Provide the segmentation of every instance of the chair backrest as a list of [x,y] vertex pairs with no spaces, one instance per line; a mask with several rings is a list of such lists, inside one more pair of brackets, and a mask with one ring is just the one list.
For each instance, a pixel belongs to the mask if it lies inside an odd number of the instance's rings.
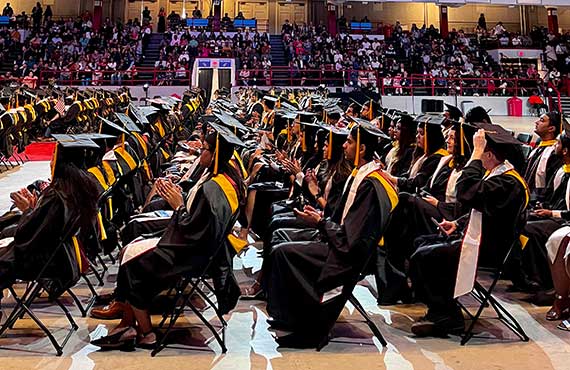
[[519,132],[516,138],[523,143],[528,145],[531,143],[532,139],[532,134],[528,133],[525,133],[521,132],[520,134]]

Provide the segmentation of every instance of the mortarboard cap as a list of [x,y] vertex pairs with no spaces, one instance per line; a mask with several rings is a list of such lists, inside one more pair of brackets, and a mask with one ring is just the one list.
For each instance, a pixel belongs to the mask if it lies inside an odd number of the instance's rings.
[[333,160],[333,162],[337,162],[338,158],[344,154],[342,147],[347,138],[349,131],[346,129],[341,128],[337,128],[331,125],[326,128],[328,131],[328,135],[327,139],[328,141],[326,157],[329,160]]
[[[214,122],[210,122],[207,126],[211,129],[216,133],[215,147],[214,152],[214,165],[213,172],[215,176],[218,173],[219,163],[220,160],[226,160],[225,155],[226,153],[230,155],[227,158],[228,161],[233,153],[236,146],[246,146],[231,130],[224,126],[220,124]],[[219,153],[223,151],[222,155]],[[208,136],[207,139],[208,142]]]
[[55,174],[56,175],[61,164],[66,163],[72,164],[81,169],[86,169],[88,165],[87,159],[93,151],[97,151],[101,149],[95,142],[88,138],[84,137],[78,137],[74,135],[61,135],[55,134],[51,136],[57,141],[54,153],[54,165],[52,171],[52,180]]
[[101,120],[101,124],[100,128],[99,133],[107,134],[111,135],[118,136],[125,134],[129,134],[128,130],[116,124],[115,123],[100,116],[96,116]]
[[449,112],[449,118],[452,120],[457,121],[464,116],[461,110],[455,106],[447,103],[445,103],[445,107],[444,112],[446,111]]
[[116,116],[124,128],[125,128],[130,132],[141,132],[140,128],[132,121],[130,117],[123,113],[115,113]]
[[143,125],[147,125],[150,123],[149,122],[146,115],[140,110],[138,106],[136,106],[132,103],[131,103],[128,110],[129,112],[136,121]]
[[311,123],[315,121],[315,113],[304,111],[298,111],[297,114],[301,123]]
[[235,134],[238,129],[242,131],[249,131],[249,129],[240,122],[237,119],[230,115],[223,112],[218,112],[220,113],[214,113],[214,115],[224,126],[229,127],[233,130]]

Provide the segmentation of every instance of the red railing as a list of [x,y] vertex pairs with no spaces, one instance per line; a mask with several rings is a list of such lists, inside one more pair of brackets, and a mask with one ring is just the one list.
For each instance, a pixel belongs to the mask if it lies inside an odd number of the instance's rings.
[[111,85],[128,86],[148,84],[153,86],[170,85],[176,85],[191,86],[191,70],[166,70],[155,68],[136,67],[138,68],[131,70],[94,70],[84,71],[41,70],[38,85],[46,85],[51,82],[61,85],[86,86],[106,86]]
[[240,70],[237,75],[236,86],[273,85],[304,86],[314,86],[325,85],[331,87],[340,87],[347,86],[376,88],[384,95],[437,95],[485,95],[489,96],[496,95],[521,96],[530,95],[537,88],[543,84],[541,79],[528,79],[516,78],[502,79],[494,77],[476,78],[442,78],[429,75],[412,75],[405,78],[380,76],[379,72],[375,70],[355,70],[351,69],[335,70],[329,67],[318,69],[298,69],[291,67],[273,67],[269,69],[260,69]]

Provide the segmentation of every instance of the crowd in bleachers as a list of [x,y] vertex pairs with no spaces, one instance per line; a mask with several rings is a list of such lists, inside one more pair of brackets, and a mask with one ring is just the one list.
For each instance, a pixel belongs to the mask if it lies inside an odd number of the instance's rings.
[[[91,16],[87,11],[81,17],[54,20],[46,8],[43,19],[38,23],[37,18],[27,16],[25,12],[13,18],[15,20],[0,30],[0,42],[2,53],[2,61],[6,62],[9,52],[17,55],[10,70],[4,75],[4,79],[23,79],[24,83],[31,80],[30,87],[34,87],[39,78],[61,84],[88,85],[114,84],[121,85],[125,81],[136,77],[136,64],[141,58],[145,42],[150,35],[149,24],[141,25],[138,19],[123,24],[119,21],[113,22],[107,17],[98,31],[94,29]],[[39,3],[36,7],[42,7]]]
[[233,33],[197,31],[187,27],[173,27],[166,32],[160,48],[160,55],[154,67],[166,71],[173,71],[184,68],[189,71],[195,57],[219,57],[236,58],[238,68],[246,70],[249,68],[260,69],[265,65],[271,65],[271,48],[268,34],[259,32],[240,29]]
[[[329,34],[324,26],[302,25],[286,22],[282,28],[282,35],[290,70],[304,84],[320,84],[320,79],[314,78],[324,74],[318,70],[333,71],[334,77],[330,83],[367,87],[383,86],[386,94],[407,94],[411,86],[424,86],[434,90],[438,94],[452,95],[457,93],[487,95],[512,95],[516,79],[523,79],[516,84],[523,90],[518,93],[529,94],[540,85],[527,79],[537,79],[539,75],[535,65],[524,65],[513,67],[499,64],[490,56],[482,45],[481,38],[463,31],[452,30],[447,38],[443,38],[433,25],[420,27],[413,24],[409,31],[403,31],[402,25],[398,21],[386,34],[384,26],[379,26],[381,38],[364,35],[358,38],[341,33],[333,37]],[[504,27],[499,23],[491,32],[485,31],[486,35],[502,38]],[[339,20],[340,29],[343,29],[345,21]],[[418,78],[412,78],[412,75],[422,75]]]

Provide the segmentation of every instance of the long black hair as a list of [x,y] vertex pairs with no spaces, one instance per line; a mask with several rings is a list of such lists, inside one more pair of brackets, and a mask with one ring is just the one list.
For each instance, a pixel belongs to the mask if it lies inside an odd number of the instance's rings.
[[[212,133],[207,135],[205,139],[209,146],[210,147],[213,158],[215,157],[215,150],[219,151],[218,156],[218,174],[226,174],[236,183],[236,192],[238,197],[240,208],[245,205],[247,187],[245,186],[243,177],[238,163],[232,159],[235,149],[234,145],[227,143],[224,139],[220,138],[218,141],[218,148],[216,149],[216,133]],[[212,175],[214,171],[215,160],[212,160],[209,171]]]
[[74,164],[61,160],[57,160],[55,167],[51,187],[63,195],[69,209],[78,212],[80,217],[79,221],[82,228],[87,228],[91,226],[95,220],[97,212],[98,191],[97,186],[94,181],[89,175]]

